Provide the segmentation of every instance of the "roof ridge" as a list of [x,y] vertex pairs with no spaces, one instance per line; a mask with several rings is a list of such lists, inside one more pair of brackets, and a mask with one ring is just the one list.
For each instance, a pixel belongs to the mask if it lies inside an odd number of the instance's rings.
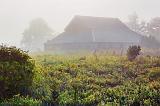
[[108,19],[106,18],[114,19],[118,19],[120,18],[110,17],[98,16],[87,16],[77,15],[73,16],[76,17],[82,17],[95,18],[101,18]]

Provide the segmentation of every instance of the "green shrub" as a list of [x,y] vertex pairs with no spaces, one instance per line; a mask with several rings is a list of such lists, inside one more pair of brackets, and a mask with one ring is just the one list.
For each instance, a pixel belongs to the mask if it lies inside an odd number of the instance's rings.
[[51,84],[50,80],[48,76],[48,73],[45,73],[41,66],[36,64],[35,69],[34,68],[35,72],[32,85],[29,90],[30,90],[30,91],[32,95],[33,96],[38,99],[47,101],[51,99],[52,95],[52,94],[51,90],[52,91],[50,86]]
[[13,95],[16,95],[20,93],[22,94],[24,91],[24,90],[28,89],[28,87],[32,85],[32,81],[34,74],[34,70],[33,72],[34,67],[34,63],[29,55],[24,51],[15,47],[9,47],[2,45],[0,47],[0,99],[9,98],[13,97]]
[[127,56],[129,61],[132,61],[133,60],[140,54],[141,48],[140,46],[132,45],[134,46],[130,46],[127,51]]
[[156,80],[160,79],[160,68],[159,67],[155,67],[150,69],[149,78],[151,80]]
[[42,102],[38,100],[27,97],[29,96],[25,97],[22,97],[18,95],[14,96],[13,98],[6,100],[2,101],[0,104],[2,106],[41,106],[42,104]]

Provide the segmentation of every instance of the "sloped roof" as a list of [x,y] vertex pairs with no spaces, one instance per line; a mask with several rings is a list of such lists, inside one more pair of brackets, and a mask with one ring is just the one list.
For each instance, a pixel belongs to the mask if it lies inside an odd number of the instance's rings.
[[126,28],[126,26],[117,18],[113,18],[99,17],[83,16],[75,16],[69,24],[65,29],[65,31],[77,31],[76,29],[80,28],[79,29],[80,31],[86,29],[113,29],[122,28]]
[[52,43],[65,43],[88,42],[125,42],[139,42],[141,35],[140,35],[135,32],[131,30],[117,18],[109,18],[99,17],[81,16],[75,16],[69,24],[65,29],[65,31],[51,41],[49,42]]

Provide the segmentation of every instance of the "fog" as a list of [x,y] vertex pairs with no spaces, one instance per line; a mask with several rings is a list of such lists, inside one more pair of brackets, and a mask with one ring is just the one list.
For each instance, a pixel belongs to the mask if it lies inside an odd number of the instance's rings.
[[160,12],[157,11],[160,10],[160,1],[158,0],[0,0],[0,43],[6,43],[12,45],[20,46],[20,40],[22,39],[22,35],[23,31],[27,28],[30,21],[35,18],[40,17],[44,19],[52,29],[56,32],[62,32],[66,26],[74,16],[75,15],[91,16],[110,17],[115,17],[119,18],[123,21],[127,21],[127,19],[128,15],[134,12],[138,12],[137,13],[142,20],[149,20],[154,17],[160,16]]

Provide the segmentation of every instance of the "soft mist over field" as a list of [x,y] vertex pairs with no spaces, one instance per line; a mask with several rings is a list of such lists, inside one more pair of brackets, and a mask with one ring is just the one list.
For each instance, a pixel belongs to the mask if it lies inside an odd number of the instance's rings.
[[0,106],[160,106],[160,11],[160,0],[0,0]]
[[160,1],[158,0],[0,0],[0,43],[6,43],[18,46],[20,46],[20,41],[22,38],[22,34],[24,31],[28,26],[30,21],[34,19],[39,17],[43,18],[54,31],[54,32],[59,33],[63,31],[65,27],[73,17],[75,15],[93,16],[108,17],[115,17],[119,18],[123,21],[126,22],[129,14],[131,14],[136,11],[140,18],[140,19],[149,20],[154,17],[160,16],[160,13],[157,11],[160,10]]

